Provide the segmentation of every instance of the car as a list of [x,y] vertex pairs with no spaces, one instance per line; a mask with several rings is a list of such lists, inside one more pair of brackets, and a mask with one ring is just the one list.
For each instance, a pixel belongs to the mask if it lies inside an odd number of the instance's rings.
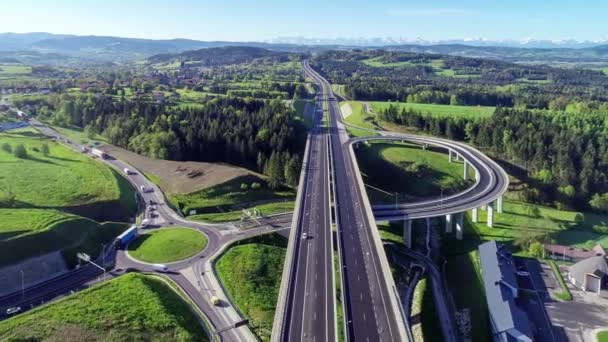
[[22,311],[21,307],[17,306],[15,307],[11,307],[6,310],[6,315],[9,316],[15,315],[20,312]]
[[305,231],[302,235],[302,239],[305,240],[309,237],[308,236],[306,232]]
[[526,277],[530,276],[530,273],[525,271],[517,271],[517,273],[516,271],[517,275]]
[[221,300],[216,296],[212,296],[210,299],[210,302],[215,306],[219,306],[221,304]]
[[147,219],[143,219],[140,224],[140,227],[143,228],[147,227],[149,223],[149,220]]
[[168,272],[168,267],[166,265],[162,264],[153,264],[153,267],[154,271],[164,273],[164,272]]

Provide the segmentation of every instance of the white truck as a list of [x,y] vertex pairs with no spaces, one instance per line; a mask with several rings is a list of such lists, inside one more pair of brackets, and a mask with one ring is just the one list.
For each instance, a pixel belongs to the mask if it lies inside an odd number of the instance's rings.
[[108,156],[108,154],[103,151],[100,150],[96,148],[92,148],[91,151],[92,154],[102,159],[106,159]]
[[140,224],[140,227],[143,228],[147,227],[149,224],[149,219],[143,219]]

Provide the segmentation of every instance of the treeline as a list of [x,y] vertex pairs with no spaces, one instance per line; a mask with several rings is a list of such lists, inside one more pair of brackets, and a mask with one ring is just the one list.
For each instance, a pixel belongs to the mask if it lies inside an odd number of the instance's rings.
[[563,112],[543,112],[502,108],[497,108],[492,117],[481,119],[442,117],[436,117],[410,109],[400,109],[391,105],[379,114],[381,120],[417,128],[422,131],[456,140],[465,140],[503,160],[518,165],[527,170],[539,186],[524,191],[525,200],[538,203],[555,204],[561,207],[590,208],[599,211],[608,212],[608,127],[604,113],[595,112],[587,114],[573,115]]
[[99,132],[106,136],[111,143],[153,158],[177,160],[189,160],[211,162],[225,162],[263,172],[272,178],[268,181],[273,185],[285,182],[295,185],[292,177],[285,177],[285,168],[299,169],[301,154],[305,140],[305,128],[292,109],[287,107],[279,100],[261,100],[226,97],[214,99],[195,107],[167,107],[157,103],[123,99],[117,100],[104,96],[81,95],[77,96],[65,94],[49,96],[46,101],[37,100],[30,103],[32,113],[57,125],[67,126],[72,125],[84,128],[88,132]]
[[[380,50],[368,51],[355,50],[353,51],[331,51],[318,54],[312,61],[313,68],[320,71],[332,83],[345,85],[346,95],[355,100],[366,100],[411,102],[443,104],[515,107],[523,109],[540,109],[565,110],[569,106],[576,106],[589,112],[600,109],[608,110],[608,77],[597,70],[556,68],[539,65],[523,65],[494,60],[399,52],[392,52]],[[363,61],[375,57],[379,62],[394,63],[407,62],[401,65],[367,65]],[[454,77],[464,75],[470,77]]]

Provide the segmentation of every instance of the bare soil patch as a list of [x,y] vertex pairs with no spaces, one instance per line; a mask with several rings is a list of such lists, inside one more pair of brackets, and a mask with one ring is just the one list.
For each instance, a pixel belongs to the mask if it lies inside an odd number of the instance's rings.
[[188,193],[195,192],[228,181],[237,177],[253,173],[245,169],[225,164],[187,161],[187,162],[152,159],[113,145],[103,145],[100,149],[117,158],[126,161],[142,172],[152,174],[160,179],[160,186],[167,194]]

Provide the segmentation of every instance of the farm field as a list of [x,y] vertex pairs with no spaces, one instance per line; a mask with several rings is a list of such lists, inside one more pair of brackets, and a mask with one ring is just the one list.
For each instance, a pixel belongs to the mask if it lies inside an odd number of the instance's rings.
[[193,162],[193,161],[182,162],[166,160],[160,160],[152,159],[113,145],[104,145],[99,148],[117,158],[127,161],[137,169],[159,182],[160,186],[167,195],[196,192],[223,183],[238,177],[250,174],[250,171],[242,168],[220,163]]
[[275,312],[275,306],[278,296],[286,248],[287,240],[277,235],[269,235],[242,241],[230,247],[226,251],[216,263],[216,270],[221,281],[240,311],[250,319],[250,326],[253,327],[253,332],[263,341],[269,341]]
[[[462,179],[464,165],[460,162],[449,162],[447,154],[442,151],[430,149],[424,150],[418,145],[395,143],[373,142],[368,145],[361,144],[354,150],[366,185],[373,187],[371,192],[368,187],[368,193],[373,202],[395,203],[395,192],[399,193],[398,201],[406,201],[423,197],[434,196],[447,195],[466,189],[471,184],[472,180],[466,181]],[[471,169],[470,176],[474,175]],[[376,192],[373,188],[381,190]]]
[[128,274],[60,300],[7,320],[0,322],[0,340],[25,341],[64,341],[68,340],[89,341],[208,341],[208,336],[186,302],[166,283],[158,278],[136,274]]
[[[0,139],[4,147],[0,151],[0,162],[3,166],[0,170],[0,183],[4,190],[0,202],[0,207],[31,208],[57,208],[66,209],[87,217],[97,218],[100,208],[112,209],[115,213],[113,219],[128,216],[136,209],[132,190],[126,181],[110,168],[102,165],[93,159],[75,152],[51,140],[31,129],[24,129],[0,133]],[[19,145],[23,145],[28,156],[19,158],[6,150],[16,149]],[[42,150],[44,145],[48,146],[49,152],[45,155]]]
[[128,246],[129,255],[135,259],[150,263],[164,263],[173,262],[185,259],[196,254],[205,248],[207,244],[207,237],[202,233],[194,229],[179,227],[173,227],[150,231],[140,235],[132,242]]
[[388,108],[391,104],[398,106],[400,111],[403,108],[415,110],[424,113],[429,113],[433,116],[438,117],[457,117],[480,118],[489,117],[494,113],[495,107],[473,106],[441,105],[437,104],[410,103],[398,102],[385,102],[371,101],[370,104],[374,113],[378,113],[382,110]]
[[[196,211],[195,215],[210,214],[214,213],[239,212],[239,218],[241,209],[255,207],[271,203],[282,203],[292,201],[295,197],[295,190],[287,188],[276,190],[270,189],[264,179],[256,175],[252,175],[242,176],[200,191],[187,194],[175,194],[169,196],[170,201],[184,213],[188,214],[192,211]],[[255,189],[253,185],[255,183],[259,184],[259,188]]]

